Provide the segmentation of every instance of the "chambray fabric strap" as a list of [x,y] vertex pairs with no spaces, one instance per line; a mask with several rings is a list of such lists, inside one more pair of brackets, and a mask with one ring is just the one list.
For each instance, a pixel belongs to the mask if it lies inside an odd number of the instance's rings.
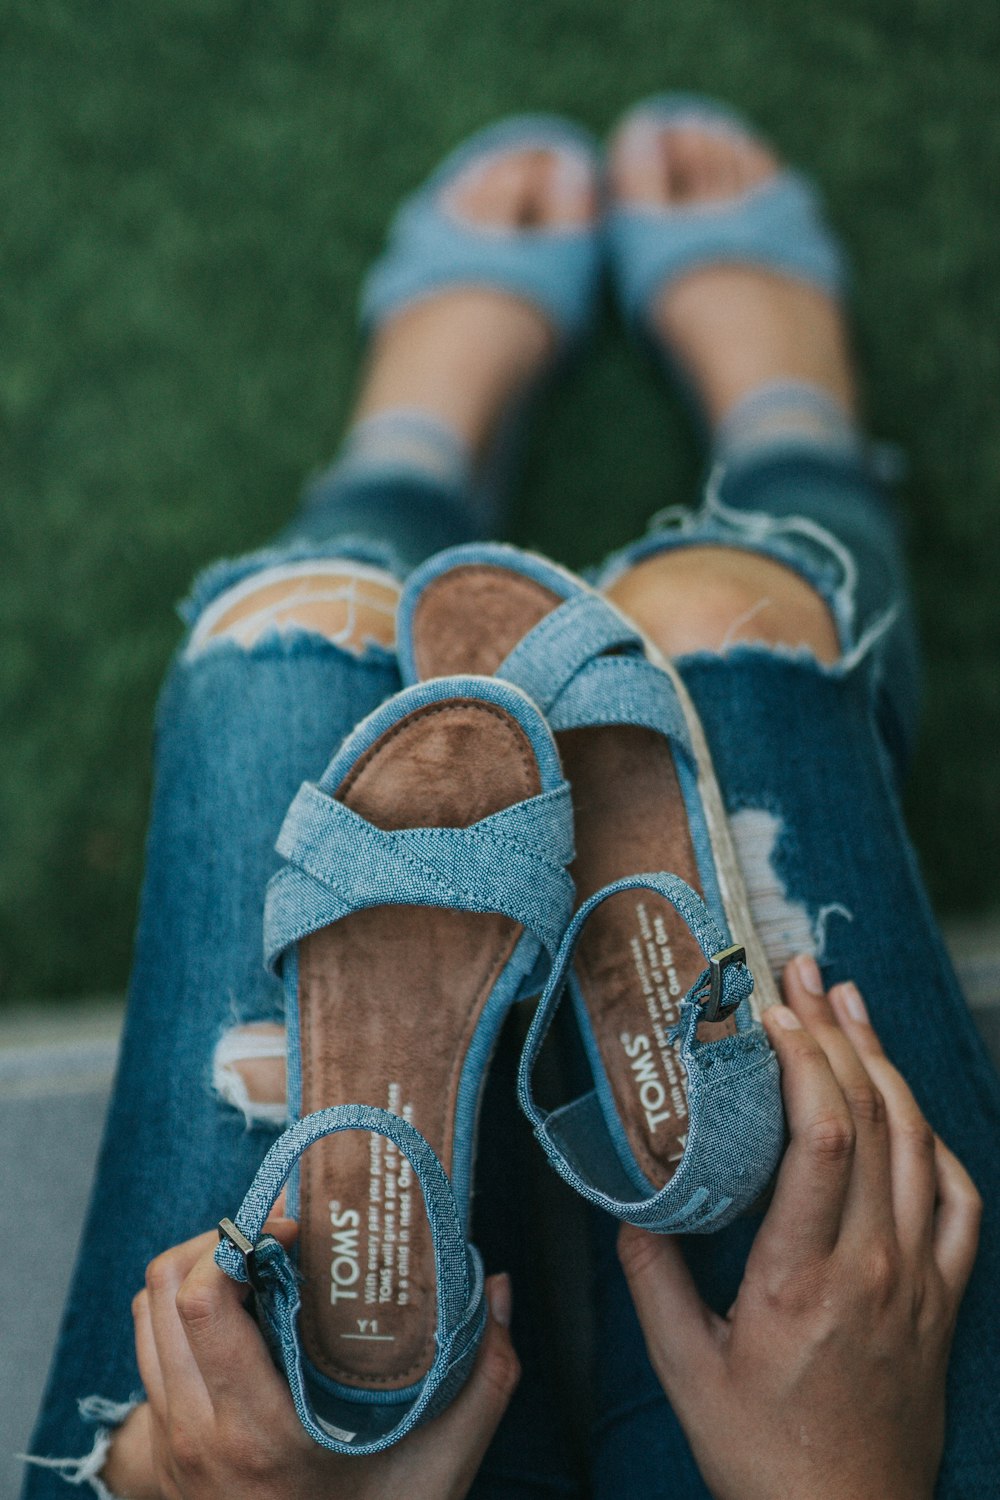
[[293,942],[357,909],[384,904],[410,904],[502,913],[522,924],[554,954],[573,906],[573,883],[564,866],[573,858],[571,800],[565,781],[559,787],[503,809],[465,828],[424,827],[389,830],[378,828],[314,784],[305,782],[291,804],[276,846],[287,863],[269,882],[265,907],[265,955],[270,967]]
[[541,227],[507,232],[491,227],[485,231],[455,212],[447,191],[464,171],[507,151],[545,148],[596,176],[599,170],[596,144],[585,130],[553,116],[535,114],[507,119],[478,132],[447,157],[422,187],[403,202],[390,227],[388,247],[369,272],[361,294],[361,317],[366,328],[379,323],[399,308],[443,286],[459,284],[491,285],[518,295],[539,307],[565,340],[578,338],[593,321],[596,288],[600,277],[602,241],[596,225]]
[[[552,1146],[545,1129],[548,1116],[536,1103],[531,1088],[533,1069],[556,1011],[564,995],[577,945],[584,926],[593,910],[615,894],[631,890],[652,891],[664,897],[683,918],[707,959],[729,946],[730,940],[712,916],[704,902],[690,886],[678,877],[667,873],[646,873],[627,877],[607,885],[592,896],[581,906],[567,929],[525,1041],[519,1067],[518,1090],[521,1105],[550,1155]],[[722,1006],[737,1006],[753,992],[753,978],[745,963],[734,963],[722,968]],[[681,1003],[690,1017],[695,1015],[695,1008],[705,994],[710,981],[710,970],[706,966]],[[567,1164],[563,1173],[568,1179],[572,1170]]]
[[[267,1153],[233,1222],[259,1251],[254,1259],[264,1288],[257,1298],[258,1312],[268,1320],[271,1346],[279,1350],[300,1418],[314,1439],[328,1449],[359,1455],[384,1449],[421,1421],[440,1386],[459,1362],[469,1359],[485,1325],[484,1278],[479,1254],[467,1243],[458,1206],[443,1167],[425,1138],[406,1120],[376,1107],[353,1105],[330,1108],[305,1116],[283,1133]],[[305,1387],[297,1325],[300,1304],[297,1273],[289,1257],[273,1237],[260,1238],[264,1223],[295,1163],[309,1146],[326,1137],[353,1130],[377,1133],[392,1141],[409,1161],[421,1187],[432,1238],[437,1286],[436,1356],[416,1400],[393,1431],[369,1444],[340,1441],[318,1422]],[[230,1240],[222,1239],[215,1252],[215,1261],[229,1278],[244,1285],[248,1279],[244,1256]]]
[[517,644],[497,669],[496,676],[522,689],[546,713],[567,683],[588,661],[604,652],[625,647],[642,651],[642,639],[623,617],[595,594],[582,590],[550,612]]
[[846,282],[846,265],[842,251],[823,220],[821,203],[810,181],[793,169],[785,169],[760,186],[729,201],[687,209],[636,206],[618,207],[609,218],[608,238],[621,304],[629,323],[641,325],[649,318],[654,297],[671,281],[693,268],[724,262],[759,266],[804,280],[837,297]]
[[548,714],[550,727],[555,731],[587,726],[625,724],[651,729],[667,737],[685,757],[696,775],[697,765],[681,703],[668,674],[644,656],[600,656],[587,663],[571,679],[555,699]]
[[520,641],[497,670],[497,676],[523,689],[545,712],[554,731],[599,725],[628,724],[651,729],[667,736],[697,770],[683,711],[668,674],[646,658],[641,637],[617,611],[596,595],[583,590],[552,611]]
[[[450,1292],[439,1312],[439,1333],[448,1337],[455,1322],[453,1288],[464,1313],[471,1290],[465,1237],[461,1217],[448,1178],[431,1146],[414,1126],[399,1116],[373,1106],[345,1105],[326,1109],[307,1115],[288,1128],[268,1150],[233,1222],[254,1245],[295,1163],[311,1145],[327,1137],[348,1131],[361,1131],[378,1134],[391,1141],[408,1159],[421,1186],[430,1221],[438,1276]],[[243,1283],[247,1280],[244,1258],[232,1243],[223,1239],[216,1251],[216,1261],[231,1279]]]

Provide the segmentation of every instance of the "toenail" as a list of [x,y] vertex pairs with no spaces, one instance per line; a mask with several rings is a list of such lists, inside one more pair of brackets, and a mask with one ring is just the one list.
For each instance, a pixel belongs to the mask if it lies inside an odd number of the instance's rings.
[[628,129],[621,143],[623,151],[630,157],[649,162],[658,158],[661,147],[661,128],[652,120],[638,122]]
[[574,207],[590,186],[592,174],[589,163],[580,156],[567,152],[562,152],[557,155],[550,176],[550,190],[552,202]]

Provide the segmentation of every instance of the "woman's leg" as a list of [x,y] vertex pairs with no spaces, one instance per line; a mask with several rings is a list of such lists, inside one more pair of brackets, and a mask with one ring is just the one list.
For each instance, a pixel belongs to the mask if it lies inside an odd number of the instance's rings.
[[[933,1126],[966,1164],[986,1202],[979,1259],[961,1313],[950,1370],[948,1438],[939,1488],[942,1497],[992,1494],[1000,1458],[1000,1361],[995,1340],[994,1285],[1000,1268],[999,1175],[993,1143],[1000,1120],[1000,1088],[959,992],[901,816],[898,784],[915,731],[915,657],[892,509],[856,447],[826,421],[812,437],[801,427],[808,403],[789,399],[776,432],[762,403],[754,410],[754,385],[807,379],[829,394],[849,419],[855,403],[840,321],[796,288],[750,270],[717,269],[690,275],[658,312],[660,332],[681,355],[709,410],[721,464],[705,507],[629,550],[606,575],[608,591],[678,663],[703,720],[734,830],[755,916],[776,972],[797,951],[815,952],[827,983],[853,977],[865,994],[876,1028]],[[705,1496],[707,1491],[649,1366],[615,1253],[614,1225],[597,1224],[599,1420],[595,1456],[595,1493],[645,1497]],[[734,1297],[757,1222],[748,1220],[710,1238],[688,1241],[690,1263],[708,1301],[723,1311]],[[734,415],[743,437],[726,454],[724,422]],[[685,180],[696,197],[700,178],[692,165]],[[719,1442],[726,1442],[726,1413],[718,1412]]]
[[[287,806],[303,779],[317,776],[346,732],[400,685],[392,648],[398,579],[434,550],[478,536],[480,520],[470,509],[469,479],[506,405],[535,374],[552,340],[542,317],[497,292],[442,293],[395,319],[376,338],[354,427],[339,463],[309,491],[303,510],[270,549],[204,574],[186,610],[192,628],[164,687],[157,718],[156,771],[143,894],[122,1050],[88,1217],[46,1393],[30,1451],[50,1466],[28,1466],[25,1500],[64,1493],[60,1480],[91,1481],[98,1494],[108,1435],[140,1393],[129,1306],[152,1256],[233,1214],[283,1119],[283,1005],[280,987],[262,968],[261,931],[264,889],[278,862],[273,846]],[[472,1228],[490,1270],[509,1269],[514,1275],[514,1334],[524,1370],[523,1384],[484,1464],[477,1494],[572,1495],[540,1366],[522,1196],[524,1130],[516,1115],[509,1037],[484,1104],[487,1166]],[[489,173],[468,208],[515,228],[529,203],[540,213],[548,195],[546,164],[532,156],[519,174],[502,161],[490,209]]]
[[[335,644],[318,629],[268,633],[250,646],[223,636],[180,654],[165,683],[157,716],[155,784],[147,846],[146,872],[120,1059],[87,1221],[40,1418],[29,1451],[44,1458],[88,1454],[94,1443],[94,1420],[104,1429],[121,1420],[121,1405],[140,1393],[129,1307],[153,1255],[209,1227],[238,1205],[278,1126],[270,1079],[257,1091],[270,1110],[238,1096],[239,1029],[249,1025],[273,1029],[282,1023],[281,987],[264,972],[260,938],[264,889],[278,862],[272,847],[288,803],[304,777],[317,774],[340,738],[397,685],[394,661],[383,645]],[[27,1468],[25,1495],[61,1494],[60,1471]],[[222,598],[232,582],[221,569],[215,575],[218,592],[202,599]]]

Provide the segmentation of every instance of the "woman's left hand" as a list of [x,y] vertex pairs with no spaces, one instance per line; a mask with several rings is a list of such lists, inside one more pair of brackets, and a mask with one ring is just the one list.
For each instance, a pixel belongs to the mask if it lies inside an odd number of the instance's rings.
[[[220,1495],[239,1494],[242,1500],[437,1500],[464,1498],[519,1379],[519,1365],[509,1336],[510,1288],[507,1277],[491,1277],[486,1286],[491,1311],[480,1352],[468,1383],[447,1411],[385,1452],[365,1458],[334,1454],[315,1444],[300,1424],[285,1378],[275,1369],[260,1331],[243,1306],[247,1291],[226,1277],[213,1261],[217,1234],[202,1235],[160,1255],[148,1268],[145,1289],[133,1300],[136,1346],[147,1402],[135,1409],[117,1434],[101,1477],[112,1493],[132,1500],[217,1500]],[[276,1220],[265,1227],[287,1247],[296,1236],[293,1222]]]
[[780,1060],[790,1142],[777,1176],[773,1198],[756,1236],[736,1300],[724,1319],[704,1305],[676,1239],[627,1227],[618,1244],[652,1365],[684,1429],[708,1486],[717,1500],[771,1500],[780,1494],[822,1500],[912,1500],[932,1494],[944,1442],[945,1376],[955,1319],[976,1253],[981,1200],[965,1169],[934,1135],[904,1080],[885,1055],[856,987],[842,984],[825,997],[814,960],[799,960],[785,971],[784,989],[789,1006],[766,1010],[763,1021]]

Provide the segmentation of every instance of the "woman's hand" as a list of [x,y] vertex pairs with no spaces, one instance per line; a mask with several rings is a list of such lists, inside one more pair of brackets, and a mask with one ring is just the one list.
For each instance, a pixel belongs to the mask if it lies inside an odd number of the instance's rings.
[[[491,1317],[468,1385],[446,1412],[382,1454],[360,1459],[332,1453],[316,1445],[300,1425],[285,1378],[275,1369],[259,1330],[242,1305],[248,1291],[228,1279],[213,1262],[217,1235],[205,1234],[165,1253],[149,1264],[146,1287],[133,1302],[137,1355],[148,1402],[135,1409],[117,1434],[101,1477],[111,1492],[128,1500],[217,1500],[228,1493],[249,1500],[457,1500],[465,1495],[519,1379],[519,1366],[509,1337],[510,1287],[506,1276],[487,1281]],[[288,1247],[295,1235],[294,1223],[276,1220],[265,1227]]]
[[710,1311],[699,1297],[676,1240],[626,1227],[618,1246],[654,1369],[683,1426],[704,1477],[716,1500],[771,1500],[782,1495],[821,1500],[916,1500],[931,1496],[943,1448],[945,1375],[955,1318],[976,1254],[981,1201],[964,1167],[933,1134],[901,1076],[886,1058],[855,986],[841,984],[824,997],[815,962],[799,958],[785,972],[787,1004],[767,1011],[764,1021],[780,1061],[790,1141],[767,1213],[755,1240],[736,1301],[724,1319]]

